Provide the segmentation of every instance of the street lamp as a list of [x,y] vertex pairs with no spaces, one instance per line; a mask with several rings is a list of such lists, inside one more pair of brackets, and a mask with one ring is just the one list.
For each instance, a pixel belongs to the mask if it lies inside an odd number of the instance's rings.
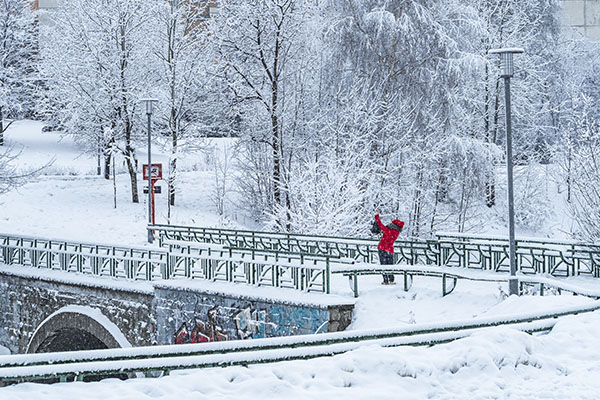
[[501,72],[500,76],[504,78],[505,94],[506,134],[506,141],[508,192],[509,230],[509,258],[510,266],[509,295],[519,295],[518,282],[518,278],[516,278],[516,255],[514,219],[513,171],[512,150],[511,101],[510,103],[510,79],[514,73],[513,55],[525,52],[520,48],[501,48],[489,50],[488,54],[499,54],[501,58]]
[[[147,119],[148,145],[148,212],[148,217],[149,225],[152,225],[152,203],[153,191],[152,178],[151,145],[151,117],[153,110],[154,103],[158,102],[158,100],[153,98],[147,98],[139,100],[145,104]],[[153,233],[152,229],[148,228],[148,242],[151,243],[153,242]]]

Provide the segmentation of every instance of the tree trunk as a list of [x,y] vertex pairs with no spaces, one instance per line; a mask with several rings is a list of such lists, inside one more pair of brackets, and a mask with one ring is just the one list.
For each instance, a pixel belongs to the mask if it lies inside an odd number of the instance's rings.
[[[137,160],[135,159],[135,155],[133,147],[131,145],[131,123],[127,118],[125,126],[125,138],[126,142],[125,153],[125,158],[130,178],[131,185],[132,203],[139,203],[139,199],[137,183]],[[126,109],[124,114],[127,117]],[[151,184],[149,179],[149,185]]]
[[4,144],[4,132],[3,115],[3,110],[1,106],[0,108],[0,146],[3,146]]
[[571,204],[571,190],[572,182],[571,177],[572,169],[571,171],[572,165],[572,149],[570,143],[569,145],[569,149],[567,159],[567,176],[566,180],[567,188],[567,202]]
[[109,151],[105,150],[104,157],[104,177],[106,180],[110,180],[111,174],[111,154]]
[[[139,203],[139,198],[137,184],[137,176],[135,155],[131,137],[132,129],[132,123],[128,111],[128,103],[126,77],[125,78],[128,60],[122,55],[127,54],[125,38],[126,38],[125,25],[121,23],[120,30],[120,47],[122,56],[120,62],[120,82],[121,86],[120,90],[121,100],[121,105],[118,111],[119,115],[123,121],[124,127],[125,150],[124,154],[128,170],[130,177],[132,201],[134,203]],[[149,179],[148,183],[150,188],[151,182]]]
[[115,162],[115,158],[113,156],[113,166],[112,170],[113,184],[113,193],[114,207],[116,210],[117,206],[117,193],[116,176],[116,172],[114,166]]
[[[176,177],[177,157],[178,143],[177,130],[175,126],[172,132],[172,143],[171,156],[169,176],[168,187],[168,201],[170,206],[175,206],[175,191]],[[175,111],[173,108],[172,113],[172,118],[174,117]]]
[[[272,143],[273,171],[272,175],[273,179],[273,188],[274,200],[277,213],[281,211],[282,202],[281,193],[281,166],[282,162],[281,157],[281,141],[278,117],[277,115],[278,107],[278,81],[277,68],[278,42],[277,40],[271,85],[272,89],[271,105]],[[282,229],[286,224],[278,218],[278,224]]]
[[281,170],[280,147],[280,142],[278,120],[277,116],[273,113],[271,117],[272,127],[272,133],[273,137],[272,144],[273,168],[272,176],[273,178],[273,187],[274,201],[276,206],[281,206]]
[[132,202],[135,203],[139,203],[139,199],[137,185],[137,175],[134,166],[129,157],[127,157],[126,160],[127,165],[130,178],[132,193]]
[[431,220],[430,227],[431,234],[435,228],[435,219],[437,215],[438,204],[447,199],[448,193],[448,187],[447,178],[445,172],[445,163],[441,164],[439,177],[436,189],[436,193],[434,202],[433,207]]
[[419,166],[416,178],[416,184],[415,191],[413,199],[413,203],[411,209],[410,221],[411,225],[410,229],[412,233],[412,236],[418,236],[420,229],[419,229],[422,207],[422,190],[423,170],[423,166]]

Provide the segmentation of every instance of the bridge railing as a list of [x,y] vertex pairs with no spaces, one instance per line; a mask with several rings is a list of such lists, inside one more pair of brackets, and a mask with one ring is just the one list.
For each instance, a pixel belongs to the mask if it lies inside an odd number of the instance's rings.
[[[153,225],[149,227],[158,234],[159,245],[163,246],[164,240],[174,240],[220,244],[228,247],[261,250],[270,250],[285,253],[292,253],[328,256],[343,258],[350,258],[365,261],[371,259],[376,252],[377,242],[367,239],[356,239],[307,235],[264,232],[183,226],[165,225]],[[373,244],[375,244],[375,252],[373,252]]]
[[249,284],[255,286],[264,286],[294,289],[307,292],[330,293],[330,268],[332,264],[348,264],[354,261],[327,255],[286,254],[269,250],[237,249],[186,241],[162,241],[167,249],[152,249],[103,245],[0,234],[0,263],[61,271],[135,280],[178,279],[199,279]]
[[148,280],[159,279],[166,273],[167,259],[167,252],[149,249],[104,245],[12,235],[0,234],[0,262],[9,265],[15,264],[24,266],[68,272],[75,272],[94,275],[137,280]]
[[195,242],[176,240],[163,240],[162,244],[167,249],[169,257],[167,271],[167,277],[172,279],[179,278],[204,279],[219,281],[237,282],[257,286],[266,286],[288,288],[309,292],[330,293],[330,269],[332,265],[348,264],[354,261],[326,255],[310,255],[295,253],[286,253],[269,250],[263,250],[235,248],[201,242]]
[[[350,258],[360,262],[377,263],[377,240],[312,235],[260,232],[199,227],[164,225],[154,225],[149,227],[158,233],[159,244],[169,240],[175,240],[219,244],[235,248],[260,249],[275,251]],[[451,233],[440,233],[433,239],[403,239],[396,241],[394,259],[395,263],[420,264],[471,268],[503,272],[509,271],[509,245],[506,239],[498,237],[489,237]],[[563,277],[582,275],[600,277],[600,245],[573,242],[518,238],[516,242],[517,269],[524,273],[540,273]]]

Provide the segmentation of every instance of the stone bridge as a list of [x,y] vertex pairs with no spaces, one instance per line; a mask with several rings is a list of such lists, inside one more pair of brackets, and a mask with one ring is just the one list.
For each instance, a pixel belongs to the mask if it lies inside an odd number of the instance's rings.
[[324,294],[298,293],[287,290],[191,280],[155,281],[130,281],[0,264],[0,345],[7,347],[13,353],[32,353],[203,342],[258,338],[344,330],[351,323],[353,305],[351,301]]

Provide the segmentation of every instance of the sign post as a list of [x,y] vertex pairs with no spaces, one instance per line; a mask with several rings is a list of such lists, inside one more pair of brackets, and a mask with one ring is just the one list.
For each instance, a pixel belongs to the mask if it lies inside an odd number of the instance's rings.
[[[151,159],[151,116],[153,112],[154,104],[159,100],[152,98],[147,98],[139,100],[145,104],[148,126],[147,124],[148,142],[148,165],[153,165]],[[154,202],[152,189],[152,185],[150,183],[149,187],[148,212],[149,223],[154,224],[154,218],[150,216],[153,212],[153,206]],[[154,239],[154,232],[148,227],[148,242],[152,243]],[[150,221],[151,217],[153,219]]]
[[143,180],[149,180],[149,188],[148,188],[151,200],[151,224],[154,225],[155,223],[155,197],[154,186],[157,181],[162,179],[162,164],[159,163],[155,164],[151,164],[150,172],[149,174],[148,168],[148,164],[143,164]]

